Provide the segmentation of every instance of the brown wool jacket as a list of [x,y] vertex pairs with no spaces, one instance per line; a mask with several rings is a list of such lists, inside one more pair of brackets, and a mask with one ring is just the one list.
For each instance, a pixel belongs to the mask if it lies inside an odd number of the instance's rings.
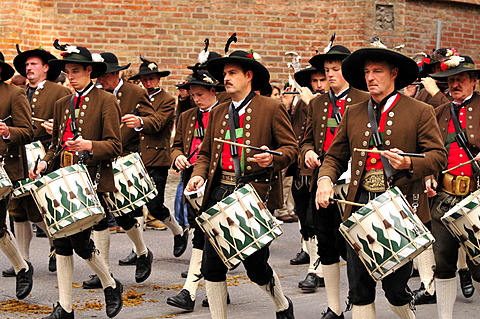
[[147,131],[143,132],[140,141],[140,153],[145,166],[150,167],[166,167],[170,166],[170,153],[171,133],[175,117],[175,98],[162,89],[159,93],[150,97],[150,100],[159,123],[158,129],[154,131]]
[[[93,143],[92,157],[85,162],[92,179],[94,179],[97,171],[97,167],[101,162],[100,179],[97,191],[102,192],[114,191],[113,171],[111,165],[111,160],[121,154],[122,148],[120,130],[120,110],[116,99],[113,95],[95,87],[85,96],[81,106],[79,115],[77,118],[80,133],[85,140],[91,140]],[[52,145],[48,150],[44,160],[55,169],[59,168],[58,160],[52,163],[49,163],[56,151],[61,148],[63,135],[65,131],[66,124],[70,114],[69,110],[71,95],[60,99],[55,103],[54,112],[54,121],[52,141]],[[75,157],[75,163],[79,159]]]
[[[280,102],[268,97],[256,95],[245,109],[244,138],[244,144],[260,147],[264,145],[275,151],[283,152],[282,156],[274,156],[272,171],[277,173],[292,163],[298,155],[297,145],[287,110]],[[200,176],[208,181],[206,188],[204,206],[214,184],[218,185],[221,172],[221,156],[223,143],[214,141],[214,137],[224,139],[228,126],[228,110],[230,103],[226,102],[219,105],[211,111],[208,128],[192,176]],[[270,210],[282,207],[283,203],[282,185],[281,174],[273,174],[277,177],[271,183],[271,188],[267,205]],[[262,173],[267,170],[256,163],[247,162],[245,158],[242,158],[245,169],[244,175],[249,175]],[[265,200],[269,184],[251,182],[261,198]],[[246,148],[244,157],[250,157],[260,152]]]
[[[328,113],[330,100],[327,92],[311,100],[308,106],[307,125],[304,139],[303,140],[300,145],[300,158],[303,165],[304,163],[306,153],[310,150],[315,151],[319,156],[323,153],[325,136],[326,136]],[[346,97],[345,110],[352,105],[362,102],[369,99],[370,95],[366,92],[351,87],[350,93]],[[313,178],[314,182],[318,177],[318,169],[316,169]],[[310,190],[314,190],[314,184],[310,184]]]
[[[419,206],[417,213],[424,224],[431,219],[426,196],[424,192],[425,186],[423,181],[425,176],[438,173],[446,164],[446,152],[435,116],[433,107],[417,100],[402,95],[399,100],[387,114],[384,144],[387,149],[398,148],[404,152],[419,153],[425,154],[425,158],[419,158],[411,157],[412,165],[411,176],[399,179],[394,186],[398,186],[411,204],[413,194],[420,194]],[[353,148],[368,148],[371,136],[371,132],[367,110],[368,100],[347,108],[333,143],[327,153],[319,172],[319,176],[328,176],[335,183],[340,175],[345,171],[348,161],[352,156],[352,173],[347,199],[354,202],[360,188],[360,183],[365,171],[364,167],[367,156],[367,152],[354,152]],[[347,205],[344,218],[350,217],[352,207]]]
[[24,145],[30,143],[33,137],[33,130],[31,122],[31,111],[25,91],[25,90],[17,86],[0,82],[0,119],[5,119],[11,115],[11,119],[5,120],[5,124],[9,127],[10,133],[10,139],[5,139],[0,136],[0,159],[5,161],[4,166],[6,173],[12,181],[24,179],[28,176],[26,156]]
[[435,108],[446,103],[451,102],[453,98],[452,98],[450,94],[445,95],[440,91],[436,94],[433,96],[430,95],[424,87],[418,94],[415,98],[420,101],[424,102],[431,105]]

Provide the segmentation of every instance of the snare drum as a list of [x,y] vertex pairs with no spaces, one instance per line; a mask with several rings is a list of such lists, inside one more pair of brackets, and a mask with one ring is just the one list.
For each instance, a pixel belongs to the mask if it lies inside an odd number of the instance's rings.
[[69,236],[90,228],[104,218],[105,214],[98,198],[87,170],[84,165],[77,164],[59,169],[37,180],[32,188],[32,193],[34,198],[46,224],[48,231],[53,239]]
[[[43,144],[39,141],[36,141],[26,145],[25,146],[27,163],[28,171],[34,167],[38,157],[42,158],[45,156],[45,152]],[[12,193],[12,197],[17,198],[30,194],[30,191],[35,182],[28,178],[27,179],[21,180],[14,183]]]
[[189,201],[193,208],[198,211],[202,208],[201,207],[203,201],[206,184],[206,180],[200,189],[190,192],[185,189],[184,194],[185,198]]
[[396,187],[389,190],[372,200],[352,215],[340,225],[340,231],[350,245],[358,255],[374,280],[378,281],[395,271],[414,258],[434,242],[434,238],[418,217],[412,210],[409,204],[399,189]]
[[458,203],[445,214],[441,219],[444,224],[451,234],[455,237],[466,252],[472,262],[476,265],[480,264],[480,195],[480,190],[477,190]]
[[201,214],[196,220],[204,232],[206,236],[222,260],[229,269],[233,268],[243,260],[268,244],[283,233],[282,230],[276,222],[255,190],[250,184],[247,184]]
[[121,157],[112,162],[113,171],[114,175],[115,191],[105,195],[106,200],[109,205],[112,214],[117,217],[128,213],[143,206],[157,195],[157,190],[146,169],[138,153],[134,153]]
[[[351,159],[348,163],[348,167],[346,171],[341,175],[337,182],[334,186],[334,190],[335,194],[334,198],[343,200],[347,200],[347,196],[351,177]],[[345,206],[345,204],[342,204],[337,202],[341,216],[344,216]]]
[[9,195],[12,189],[12,183],[8,175],[5,170],[3,165],[0,165],[0,200],[3,199]]

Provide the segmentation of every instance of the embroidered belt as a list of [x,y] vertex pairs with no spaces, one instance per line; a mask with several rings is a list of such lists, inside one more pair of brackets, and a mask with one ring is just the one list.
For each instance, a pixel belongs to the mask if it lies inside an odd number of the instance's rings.
[[60,165],[62,168],[65,167],[72,166],[74,163],[74,152],[68,151],[64,151],[61,153],[60,160]]
[[377,193],[380,192],[384,192],[386,191],[384,170],[380,170],[376,169],[378,170],[371,170],[366,172],[362,177],[361,184],[362,188],[369,192],[373,192]]
[[440,190],[455,196],[466,196],[470,192],[476,190],[476,183],[475,179],[468,176],[460,176],[462,175],[456,176],[448,173],[444,173],[442,182]]
[[227,185],[236,185],[236,177],[235,172],[233,172],[222,170],[221,179],[221,183]]

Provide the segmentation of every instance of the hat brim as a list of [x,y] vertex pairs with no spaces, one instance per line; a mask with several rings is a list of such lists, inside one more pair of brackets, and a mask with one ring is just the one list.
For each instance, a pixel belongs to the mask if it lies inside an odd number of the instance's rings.
[[319,73],[324,73],[320,71],[318,71],[315,67],[311,67],[311,68],[302,69],[294,74],[294,78],[297,83],[298,84],[302,87],[307,87],[311,89],[311,75],[318,72]]
[[8,80],[13,76],[15,72],[14,68],[7,63],[6,62],[2,62],[0,61],[1,72],[0,75],[0,82],[3,82]]
[[207,69],[210,74],[221,83],[225,82],[224,81],[224,66],[227,64],[238,64],[246,66],[253,71],[252,88],[254,90],[259,90],[269,84],[270,78],[270,74],[266,67],[257,61],[253,59],[244,57],[234,56],[224,57],[215,58],[207,62]]
[[350,54],[341,52],[337,52],[335,53],[331,53],[319,54],[312,57],[309,61],[309,62],[313,67],[317,69],[322,70],[324,69],[324,62],[327,61],[333,61],[337,60],[342,61],[347,58]]
[[89,78],[93,79],[97,78],[105,73],[106,68],[107,70],[107,65],[103,62],[97,62],[83,61],[75,59],[71,59],[67,58],[65,59],[59,59],[51,60],[50,59],[49,64],[60,69],[60,70],[65,71],[65,65],[70,63],[73,64],[89,65],[92,66],[92,71]]
[[216,92],[220,92],[225,91],[225,87],[223,85],[219,85],[211,84],[201,81],[194,81],[196,80],[181,84],[179,84],[175,85],[177,89],[184,89],[189,90],[191,85],[196,85],[203,86],[207,88],[215,88]]
[[24,51],[16,56],[13,61],[14,66],[17,72],[24,77],[27,78],[25,65],[28,58],[33,57],[38,57],[42,59],[46,63],[49,65],[49,69],[47,72],[47,80],[52,81],[56,80],[61,73],[61,69],[58,68],[50,64],[50,60],[56,60],[56,57],[52,54],[44,50],[36,49]]
[[123,66],[109,66],[107,63],[107,68],[105,72],[105,74],[110,73],[112,73],[128,69],[130,67],[131,63],[128,64]]
[[144,71],[140,72],[137,74],[129,78],[128,80],[139,80],[140,78],[140,76],[144,75],[157,74],[161,77],[165,77],[171,74],[171,72],[169,71],[154,71],[150,70],[148,71]]
[[368,88],[366,83],[364,67],[366,61],[384,61],[392,64],[400,70],[395,80],[395,89],[398,90],[414,82],[418,78],[419,71],[417,63],[412,59],[396,51],[382,48],[364,48],[356,51],[343,61],[342,66],[342,73],[346,81],[353,87],[361,90],[368,91]]
[[440,80],[444,80],[446,81],[449,76],[451,76],[459,74],[465,72],[476,72],[480,77],[480,69],[477,69],[467,68],[461,65],[460,66],[453,68],[445,70],[445,71],[433,74],[429,74],[429,76],[435,79]]

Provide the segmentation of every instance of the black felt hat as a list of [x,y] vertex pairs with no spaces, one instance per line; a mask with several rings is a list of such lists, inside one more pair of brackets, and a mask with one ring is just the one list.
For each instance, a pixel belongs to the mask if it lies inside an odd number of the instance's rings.
[[413,82],[417,79],[419,71],[417,64],[413,59],[397,51],[384,48],[371,47],[357,50],[344,60],[342,64],[342,73],[346,81],[353,87],[362,90],[367,90],[364,67],[366,61],[384,61],[390,63],[399,69],[398,75],[395,80],[395,89],[398,90],[405,87]]
[[480,69],[476,69],[474,61],[468,56],[451,56],[448,60],[441,62],[442,72],[429,75],[433,78],[446,80],[450,76],[458,74],[464,72],[475,72],[480,75]]
[[295,81],[302,87],[307,87],[311,89],[311,75],[318,72],[323,74],[324,72],[323,71],[319,71],[314,67],[308,67],[306,68],[301,70],[295,73],[294,76]]
[[9,79],[14,75],[15,71],[12,66],[11,66],[5,62],[5,60],[4,56],[0,51],[0,66],[1,70],[0,75],[0,82],[3,82]]
[[105,74],[109,73],[113,73],[119,71],[128,69],[132,63],[128,63],[127,65],[120,66],[119,63],[118,59],[115,54],[114,54],[110,52],[103,52],[105,53],[100,53],[100,55],[103,59],[104,61],[103,62],[107,65],[107,69],[105,72]]
[[335,45],[330,48],[326,53],[318,54],[312,57],[309,61],[310,64],[314,67],[320,70],[324,70],[324,62],[328,60],[338,60],[342,61],[346,58],[351,54],[350,50],[344,46],[340,45]]
[[205,70],[207,62],[215,58],[217,58],[222,57],[221,56],[218,52],[208,51],[209,45],[209,39],[205,38],[204,42],[205,46],[203,50],[199,53],[198,58],[198,63],[197,63],[193,66],[187,66],[187,68],[192,70],[196,68],[200,70]]
[[63,45],[59,45],[58,39],[56,39],[53,45],[56,49],[63,51],[60,55],[64,58],[58,59],[49,60],[49,64],[62,70],[65,71],[65,64],[69,63],[78,64],[89,65],[92,67],[92,71],[90,75],[91,78],[97,78],[105,73],[107,66],[103,61],[103,58],[97,54],[94,58],[89,50],[85,47],[75,46],[71,46],[67,44]]
[[25,51],[21,51],[18,44],[16,46],[18,54],[14,59],[13,62],[15,68],[19,74],[26,78],[27,77],[26,72],[26,67],[25,65],[27,60],[31,57],[37,57],[41,59],[44,63],[50,66],[47,72],[47,80],[53,81],[59,77],[61,70],[49,64],[49,62],[51,60],[55,60],[56,58],[54,55],[40,47],[35,49]]
[[202,70],[194,69],[194,73],[192,73],[187,82],[182,84],[174,85],[179,89],[184,89],[189,90],[191,85],[200,85],[209,88],[215,88],[217,92],[225,91],[225,87],[218,82],[208,71]]
[[129,80],[136,80],[140,79],[140,76],[145,75],[153,74],[157,74],[161,77],[165,77],[171,74],[171,72],[167,70],[159,70],[157,63],[148,60],[141,56],[140,57],[142,63],[139,68],[139,72],[135,75],[129,78]]

